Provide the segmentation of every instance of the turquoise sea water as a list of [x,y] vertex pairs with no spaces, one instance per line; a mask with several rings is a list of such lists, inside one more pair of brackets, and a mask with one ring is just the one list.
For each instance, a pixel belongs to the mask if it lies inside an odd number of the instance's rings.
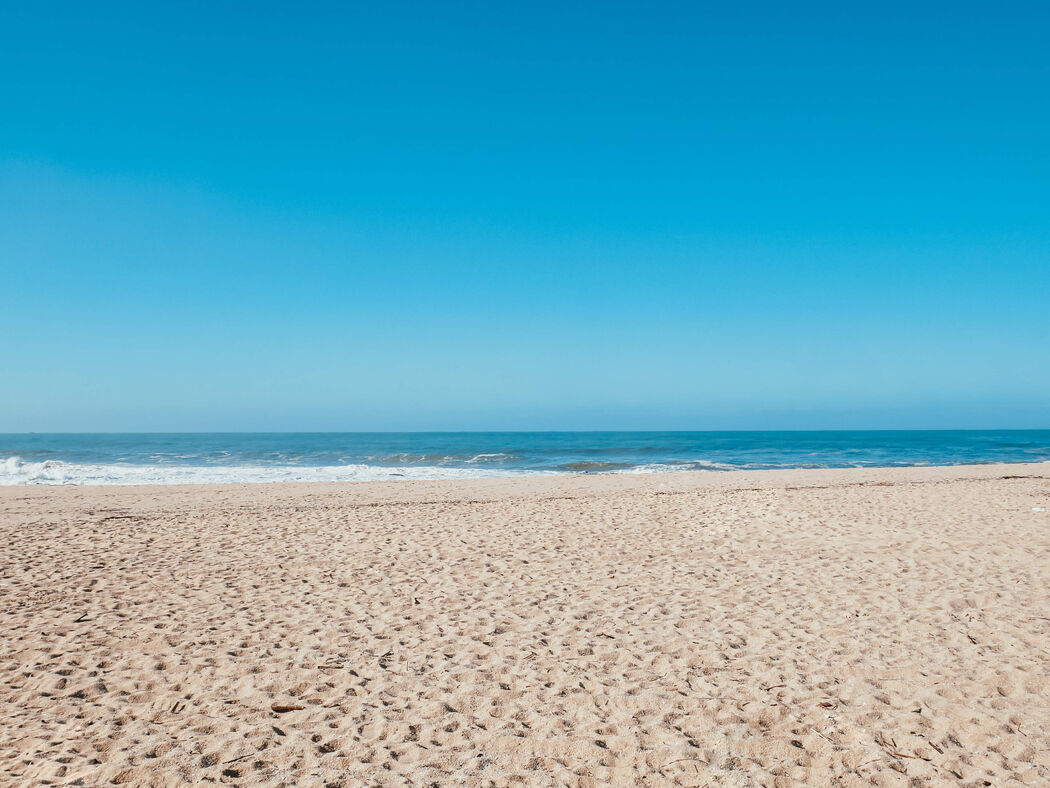
[[207,483],[289,481],[341,481],[419,478],[462,478],[540,474],[673,472],[687,470],[854,467],[1032,462],[1050,460],[1050,430],[1006,430],[1002,431],[639,432],[301,433],[60,434],[0,434],[0,484],[82,484]]

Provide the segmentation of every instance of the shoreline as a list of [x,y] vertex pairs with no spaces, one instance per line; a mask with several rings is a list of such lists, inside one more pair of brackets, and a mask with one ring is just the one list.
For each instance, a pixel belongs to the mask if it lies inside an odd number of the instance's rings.
[[901,785],[1050,784],[1050,462],[966,466],[572,475],[465,480],[214,485],[0,487],[0,599],[0,782],[14,786],[77,784],[190,785],[213,781],[247,786],[452,784],[475,785]]
[[602,489],[616,485],[607,480],[621,480],[626,490],[646,486],[652,482],[666,483],[675,480],[673,487],[714,487],[731,486],[744,478],[755,484],[789,484],[788,479],[826,481],[852,477],[856,480],[879,477],[885,474],[890,481],[913,473],[916,480],[930,480],[994,478],[997,469],[1016,469],[1037,475],[1050,474],[1050,460],[1034,462],[972,463],[940,465],[875,466],[822,468],[730,469],[686,471],[556,473],[542,473],[481,477],[459,477],[439,479],[402,478],[378,480],[265,481],[235,482],[120,484],[98,483],[14,484],[0,486],[0,497],[8,490],[56,490],[61,489],[94,490],[165,491],[224,489],[316,488],[320,489],[345,487],[349,490],[370,487],[397,489],[401,487],[418,485],[491,487],[498,490],[506,485],[516,486],[577,485],[588,485],[590,480],[603,480],[597,483]]

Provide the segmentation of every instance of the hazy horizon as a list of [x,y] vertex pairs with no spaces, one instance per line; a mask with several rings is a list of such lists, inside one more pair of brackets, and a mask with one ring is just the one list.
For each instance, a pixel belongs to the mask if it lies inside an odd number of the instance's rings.
[[939,428],[863,428],[815,429],[795,428],[773,429],[624,429],[620,430],[604,429],[483,430],[271,430],[267,431],[251,430],[219,430],[207,431],[193,430],[171,431],[67,431],[63,432],[45,431],[0,432],[0,436],[40,435],[45,436],[76,435],[81,436],[104,435],[124,436],[171,435],[407,435],[492,435],[569,434],[702,434],[737,433],[741,434],[812,433],[873,433],[884,432],[915,433],[929,432],[986,433],[1033,433],[1050,432],[1050,428],[962,428],[943,427]]

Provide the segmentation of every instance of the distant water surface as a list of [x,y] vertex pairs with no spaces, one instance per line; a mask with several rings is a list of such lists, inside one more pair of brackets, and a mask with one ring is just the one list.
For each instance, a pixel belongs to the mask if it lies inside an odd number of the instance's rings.
[[13,434],[0,434],[0,485],[210,483],[460,478],[577,473],[642,473],[705,470],[895,466],[1033,462],[1050,460],[1050,430],[1006,430],[1002,431],[569,432],[358,433]]

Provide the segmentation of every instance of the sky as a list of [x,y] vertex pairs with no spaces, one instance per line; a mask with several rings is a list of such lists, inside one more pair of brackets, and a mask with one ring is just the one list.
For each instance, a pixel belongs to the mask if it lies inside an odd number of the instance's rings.
[[1050,423],[1050,8],[1042,3],[394,3],[4,3],[0,18],[0,432],[46,431],[584,429],[1047,428]]

